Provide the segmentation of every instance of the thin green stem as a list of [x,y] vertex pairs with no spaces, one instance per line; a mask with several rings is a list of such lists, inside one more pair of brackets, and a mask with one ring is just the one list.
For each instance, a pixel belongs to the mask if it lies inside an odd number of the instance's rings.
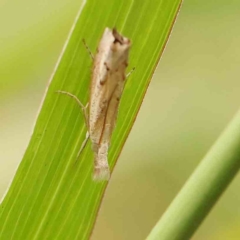
[[210,211],[218,199],[232,180],[238,171],[240,166],[240,112],[239,112],[208,153],[192,175],[165,213],[163,216],[155,226],[147,238],[147,240],[153,240],[157,239],[166,240],[185,240],[190,238]]

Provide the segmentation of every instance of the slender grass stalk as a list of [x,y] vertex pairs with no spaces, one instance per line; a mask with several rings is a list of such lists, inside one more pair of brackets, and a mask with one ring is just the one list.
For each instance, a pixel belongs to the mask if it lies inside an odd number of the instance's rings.
[[239,170],[240,164],[240,112],[239,112],[214,145],[197,168],[165,213],[153,229],[147,239],[148,240],[153,240],[157,239],[166,240],[185,240],[190,238],[210,211],[221,195],[230,183]]

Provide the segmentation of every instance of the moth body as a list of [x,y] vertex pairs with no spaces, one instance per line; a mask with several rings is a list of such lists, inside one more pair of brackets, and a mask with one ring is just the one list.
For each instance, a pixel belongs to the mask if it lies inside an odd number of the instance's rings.
[[126,77],[126,69],[128,65],[128,56],[131,43],[129,39],[121,35],[114,29],[113,30],[106,28],[99,43],[97,53],[94,58],[93,69],[90,88],[89,113],[86,113],[86,109],[88,105],[84,106],[76,96],[68,92],[62,91],[58,91],[56,92],[65,94],[75,99],[84,112],[85,121],[88,128],[88,132],[79,152],[77,156],[78,158],[86,143],[89,137],[92,144],[92,149],[94,153],[94,168],[93,179],[97,181],[108,180],[110,176],[110,172],[108,162],[108,151],[110,144],[112,133],[114,129],[118,111],[119,103],[125,83]]
[[106,28],[98,46],[98,51],[94,59],[94,63],[90,93],[89,116],[89,132],[95,157],[94,158],[94,180],[108,180],[110,176],[108,161],[107,157],[112,133],[115,126],[118,111],[119,103],[125,83],[126,75],[126,70],[128,63],[128,58],[130,46],[131,45],[130,40],[122,36],[114,29],[113,30]]

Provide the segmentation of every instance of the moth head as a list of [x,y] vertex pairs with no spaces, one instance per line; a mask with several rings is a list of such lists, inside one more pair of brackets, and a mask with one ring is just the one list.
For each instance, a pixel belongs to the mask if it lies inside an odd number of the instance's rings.
[[115,28],[113,28],[112,33],[113,37],[113,41],[112,48],[113,51],[116,50],[128,51],[131,45],[131,41],[127,38],[119,34]]
[[99,47],[100,57],[102,57],[102,63],[103,63],[107,66],[106,70],[111,72],[120,70],[118,71],[122,72],[125,71],[125,70],[127,66],[129,51],[131,45],[131,41],[127,38],[118,33],[116,29],[112,29],[106,28],[104,32],[103,36],[100,42]]

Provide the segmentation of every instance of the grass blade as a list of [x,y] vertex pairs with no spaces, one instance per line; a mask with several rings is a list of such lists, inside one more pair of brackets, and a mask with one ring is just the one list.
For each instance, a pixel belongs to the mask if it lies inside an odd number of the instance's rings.
[[165,45],[180,4],[181,0],[149,1],[108,1],[88,0],[78,18],[52,78],[36,123],[30,142],[9,190],[1,205],[0,214],[0,239],[88,239],[92,230],[105,188],[107,183],[96,183],[92,181],[93,155],[89,142],[84,150],[78,162],[74,164],[77,153],[85,137],[86,131],[82,114],[75,102],[68,98],[55,93],[58,89],[70,92],[78,96],[84,104],[88,102],[91,60],[82,43],[83,37],[91,49],[96,49],[100,37],[105,27],[116,27],[118,31],[131,39],[133,43],[130,56],[130,64],[129,69],[136,67],[135,71],[128,79],[121,102],[119,115],[109,154],[110,166],[112,171],[119,154],[135,119],[153,72]]

